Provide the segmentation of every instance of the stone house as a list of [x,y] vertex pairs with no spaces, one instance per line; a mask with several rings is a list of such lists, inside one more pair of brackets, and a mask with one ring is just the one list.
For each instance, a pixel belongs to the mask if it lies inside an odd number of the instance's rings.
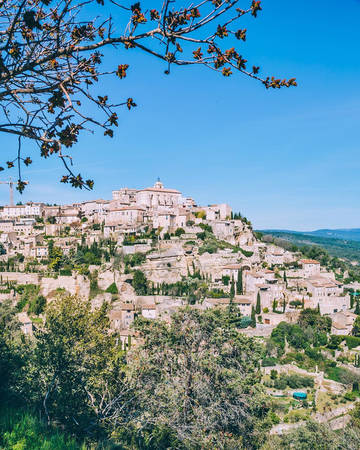
[[303,259],[299,261],[302,267],[303,271],[303,276],[307,278],[308,278],[319,275],[320,273],[320,264],[318,261],[309,259]]
[[141,309],[141,313],[143,317],[150,319],[155,319],[157,316],[156,305],[154,304],[150,304],[146,305],[143,305]]

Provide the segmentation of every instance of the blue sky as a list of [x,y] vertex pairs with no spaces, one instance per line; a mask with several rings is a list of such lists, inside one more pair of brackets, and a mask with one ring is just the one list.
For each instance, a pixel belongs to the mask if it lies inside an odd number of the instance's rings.
[[[58,183],[63,171],[58,160],[44,161],[37,157],[35,147],[27,143],[27,152],[35,162],[23,175],[31,182],[21,199],[18,193],[15,199],[64,203],[93,198],[111,198],[111,190],[125,186],[142,188],[153,184],[158,175],[167,186],[179,189],[202,204],[225,202],[248,217],[256,228],[282,228],[302,230],[321,228],[360,227],[360,153],[360,61],[358,57],[360,40],[360,1],[320,0],[316,2],[273,0],[264,0],[262,11],[257,20],[244,20],[249,36],[241,51],[251,64],[261,65],[263,74],[298,78],[298,88],[267,91],[262,85],[236,74],[228,79],[205,68],[173,68],[170,76],[164,75],[162,63],[136,50],[112,52],[108,55],[114,65],[128,63],[130,67],[126,80],[108,79],[105,87],[117,101],[132,96],[139,106],[133,111],[121,110],[118,130],[113,139],[105,138],[100,130],[95,136],[83,136],[72,152],[76,166],[75,170],[95,180],[94,192],[82,192]],[[1,135],[4,161],[16,150],[16,141]],[[8,203],[8,189],[0,185],[0,203]],[[17,173],[2,172],[1,180]],[[144,1],[142,5],[154,5],[154,1]]]

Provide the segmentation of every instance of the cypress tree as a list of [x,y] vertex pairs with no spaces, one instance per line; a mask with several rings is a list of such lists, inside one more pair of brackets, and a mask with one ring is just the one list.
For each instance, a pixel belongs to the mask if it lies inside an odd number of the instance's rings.
[[243,288],[242,273],[242,269],[241,269],[239,271],[238,269],[237,280],[236,290],[238,295],[242,295],[243,293]]
[[261,312],[261,302],[260,293],[258,290],[257,297],[256,306],[255,310],[256,314],[260,314]]
[[354,313],[358,315],[360,315],[360,308],[359,301],[357,298],[356,303],[356,305]]
[[230,290],[230,299],[233,299],[235,295],[235,287],[234,278],[232,275]]
[[350,308],[351,310],[354,306],[354,297],[353,293],[350,293]]
[[251,322],[250,326],[254,328],[256,327],[256,319],[255,310],[253,306],[252,305],[251,316]]

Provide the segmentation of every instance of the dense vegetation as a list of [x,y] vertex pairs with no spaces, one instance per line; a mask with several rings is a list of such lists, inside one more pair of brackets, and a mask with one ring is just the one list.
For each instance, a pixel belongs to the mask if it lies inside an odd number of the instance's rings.
[[352,261],[356,261],[360,262],[360,241],[348,239],[341,239],[333,237],[316,236],[308,234],[295,233],[278,231],[264,231],[263,234],[269,234],[274,237],[293,243],[298,247],[320,246],[327,250],[330,255],[339,258],[345,258]]
[[[78,449],[83,448],[124,449],[232,449],[303,448],[322,434],[334,436],[327,428],[309,423],[304,429],[304,445],[299,444],[299,433],[293,432],[283,438],[269,437],[268,430],[280,420],[273,410],[273,401],[265,393],[260,370],[260,360],[265,365],[295,361],[301,367],[314,367],[315,363],[331,378],[344,383],[358,383],[353,374],[339,366],[324,354],[342,343],[329,337],[331,322],[312,310],[301,311],[298,324],[281,323],[273,332],[265,348],[255,338],[249,338],[240,332],[242,318],[230,303],[229,308],[201,311],[187,307],[174,314],[171,323],[150,320],[139,317],[133,322],[138,344],[124,348],[116,332],[110,333],[107,305],[93,311],[89,303],[75,297],[60,295],[46,306],[46,322],[36,329],[34,337],[29,339],[20,332],[15,309],[8,303],[0,304],[0,400],[3,407],[0,413],[0,447],[16,449]],[[295,374],[279,374],[272,369],[270,386],[276,389],[312,389],[314,381],[311,377]],[[360,414],[356,409],[349,433],[359,437],[358,424]],[[38,295],[31,287],[24,295]],[[341,448],[355,448],[345,444]]]

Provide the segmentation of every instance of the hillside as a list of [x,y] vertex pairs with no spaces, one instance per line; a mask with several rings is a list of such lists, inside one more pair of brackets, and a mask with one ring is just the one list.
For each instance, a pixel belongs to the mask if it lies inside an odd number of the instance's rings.
[[[341,231],[350,235],[356,236],[357,231],[360,239],[360,230],[355,229],[353,230],[319,230],[307,233],[302,233],[294,231],[264,230],[260,231],[265,234],[270,234],[275,237],[287,240],[297,245],[317,245],[326,249],[330,255],[341,258],[345,258],[351,261],[355,261],[360,262],[360,240],[353,240],[341,238],[330,237],[330,233],[331,231],[334,235],[341,234]],[[328,231],[328,237],[325,236]]]
[[333,238],[344,240],[360,241],[360,228],[344,229],[320,229],[312,231],[306,232],[291,230],[280,229],[266,230],[262,230],[265,232],[270,232],[271,234],[274,232],[279,232],[295,234],[318,237]]

